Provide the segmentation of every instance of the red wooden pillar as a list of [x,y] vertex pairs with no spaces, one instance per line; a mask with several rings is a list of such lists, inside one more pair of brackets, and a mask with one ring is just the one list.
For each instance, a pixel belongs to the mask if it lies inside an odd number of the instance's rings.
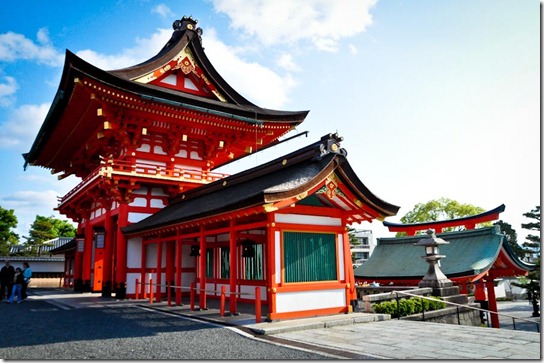
[[83,282],[82,291],[85,292],[90,292],[92,288],[91,287],[91,270],[92,260],[93,238],[93,232],[92,227],[89,221],[87,221],[85,227],[85,238],[83,255],[83,259],[82,278]]
[[353,267],[352,262],[350,250],[349,235],[346,226],[344,233],[338,235],[342,235],[343,252],[344,266],[344,270],[346,286],[346,302],[347,312],[350,312],[352,309],[352,301],[357,299]]
[[[494,283],[493,278],[489,278],[485,283],[487,290],[489,309],[491,311],[497,313],[498,311],[495,292],[494,287]],[[497,314],[495,314],[491,313],[491,324],[493,328],[500,328],[499,318]]]
[[230,293],[230,304],[229,308],[231,315],[236,314],[236,308],[237,294],[236,296],[237,278],[238,275],[237,270],[237,261],[236,238],[236,233],[234,229],[234,221],[232,220],[230,221],[229,242],[229,249],[230,271],[229,275]]
[[114,232],[113,221],[111,214],[111,205],[106,212],[105,220],[104,224],[105,232],[103,270],[102,297],[110,297],[112,289],[112,248]]
[[[166,270],[165,285],[172,286],[176,285],[174,278],[174,273],[175,251],[175,241],[168,241],[165,246],[166,248]],[[167,287],[168,291],[167,292],[169,295],[166,296],[171,296],[171,288]]]
[[281,232],[275,227],[274,218],[274,213],[268,213],[267,236],[267,241],[265,245],[265,251],[266,249],[265,257],[267,261],[265,262],[266,270],[267,293],[268,311],[267,317],[270,321],[272,313],[276,313],[276,289],[278,285],[277,281],[281,281],[281,275],[276,275],[281,273],[281,268],[276,272],[276,260],[275,256],[276,244],[276,231],[281,234]]
[[147,256],[147,252],[148,244],[144,243],[145,242],[144,238],[142,241],[142,245],[140,273],[140,280],[142,284],[142,296],[144,299],[147,297],[147,293],[149,285],[146,283],[148,283],[146,279],[146,272],[147,264],[146,266]]
[[460,290],[460,294],[468,294],[468,289],[467,285],[468,285],[466,281],[460,281],[459,284]]
[[116,266],[115,275],[116,287],[115,291],[117,299],[126,299],[127,260],[127,242],[125,237],[121,230],[121,228],[128,225],[128,203],[120,203],[119,207],[118,222],[116,245]]
[[67,287],[67,282],[68,278],[69,270],[70,259],[69,259],[67,254],[65,254],[64,269],[63,278],[62,287]]
[[161,303],[162,299],[162,270],[163,272],[162,265],[162,253],[163,249],[162,248],[163,244],[162,240],[157,243],[156,269],[157,273],[156,278],[156,282],[157,286],[155,290],[156,292],[156,301]]
[[[178,230],[175,246],[175,267],[176,265],[175,271],[176,277],[175,275],[176,286],[182,286],[182,244],[181,237]],[[182,289],[177,287],[176,291],[176,295],[175,299],[176,305],[182,305],[181,295]]]
[[78,237],[76,239],[76,251],[74,255],[74,270],[73,275],[74,291],[80,292],[82,291],[83,283],[82,270],[83,272],[84,243],[85,239],[82,235],[78,233]]
[[200,309],[207,309],[206,300],[206,291],[205,293],[206,285],[206,259],[207,255],[206,250],[206,244],[204,231],[204,227],[202,225],[200,228],[200,259],[199,257],[200,265],[200,294],[199,301]]

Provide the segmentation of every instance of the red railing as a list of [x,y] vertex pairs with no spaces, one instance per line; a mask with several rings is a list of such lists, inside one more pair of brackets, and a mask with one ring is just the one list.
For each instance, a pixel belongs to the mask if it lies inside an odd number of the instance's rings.
[[101,175],[106,176],[115,175],[124,175],[139,176],[148,178],[153,177],[172,180],[173,181],[180,181],[206,184],[230,176],[227,174],[196,169],[173,167],[169,167],[142,162],[133,163],[123,160],[108,159],[102,162],[102,165],[96,169],[58,201],[60,206],[84,188],[89,182]]
[[[143,299],[149,299],[149,303],[152,304],[155,299],[159,303],[161,299],[160,287],[167,287],[167,302],[168,306],[172,306],[172,297],[171,288],[176,289],[176,304],[181,306],[181,301],[178,301],[177,297],[181,294],[181,290],[190,290],[190,310],[195,311],[195,297],[198,292],[206,292],[215,294],[220,291],[198,289],[195,282],[191,283],[191,287],[176,286],[169,283],[166,285],[158,284],[154,284],[151,278],[148,283],[135,279],[135,298],[136,300],[140,299],[140,290],[143,296]],[[222,285],[220,293],[220,315],[221,317],[225,316],[225,311],[226,295],[250,295],[247,293],[227,292],[225,286]],[[260,288],[258,285],[255,289],[255,315],[256,323],[260,323],[262,321],[261,300],[261,293]],[[146,285],[149,286],[149,293],[147,293]],[[157,290],[157,295],[154,294],[154,290]]]

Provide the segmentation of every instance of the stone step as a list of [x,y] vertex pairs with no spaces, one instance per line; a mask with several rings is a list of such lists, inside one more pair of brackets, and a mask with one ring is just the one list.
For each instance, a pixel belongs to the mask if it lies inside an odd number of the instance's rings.
[[433,288],[432,294],[435,296],[440,296],[442,297],[455,295],[459,295],[459,287],[457,286],[449,286],[451,287],[447,287]]
[[444,301],[459,304],[467,304],[469,303],[468,299],[468,295],[464,294],[457,294],[459,295],[443,296],[442,298]]

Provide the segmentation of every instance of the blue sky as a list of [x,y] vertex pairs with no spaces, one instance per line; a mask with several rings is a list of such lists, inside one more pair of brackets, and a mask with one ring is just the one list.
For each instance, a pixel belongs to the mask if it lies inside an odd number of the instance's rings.
[[[0,168],[3,176],[0,191],[0,207],[14,210],[20,222],[16,232],[24,236],[37,215],[61,217],[55,210],[57,200],[80,181],[72,177],[59,182],[48,170],[33,166],[24,171],[22,153],[29,151],[59,85],[66,48],[98,67],[108,70],[135,65],[155,55],[171,37],[173,20],[190,15],[199,20],[206,53],[222,76],[245,97],[264,108],[311,111],[297,132],[309,131],[309,137],[301,137],[217,170],[233,174],[302,147],[333,131],[344,137],[343,147],[348,151],[348,160],[366,186],[381,199],[401,207],[398,216],[386,219],[396,223],[417,204],[444,197],[490,210],[504,203],[507,209],[500,217],[513,226],[522,242],[527,233],[520,224],[529,221],[522,216],[540,203],[540,3],[536,0],[376,0],[315,0],[293,1],[282,0],[136,1],[3,1],[0,16]],[[376,237],[392,236],[379,221],[354,226],[373,230]]]

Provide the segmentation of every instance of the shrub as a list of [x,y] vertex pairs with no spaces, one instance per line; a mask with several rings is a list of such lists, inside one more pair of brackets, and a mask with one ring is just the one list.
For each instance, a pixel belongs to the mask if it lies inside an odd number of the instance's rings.
[[372,305],[373,310],[377,313],[390,314],[392,318],[398,318],[400,313],[400,317],[420,313],[424,310],[429,311],[441,309],[446,307],[446,303],[442,301],[439,297],[430,297],[434,300],[415,298],[408,299],[402,298],[399,301],[397,307],[397,301],[395,300],[386,301]]

